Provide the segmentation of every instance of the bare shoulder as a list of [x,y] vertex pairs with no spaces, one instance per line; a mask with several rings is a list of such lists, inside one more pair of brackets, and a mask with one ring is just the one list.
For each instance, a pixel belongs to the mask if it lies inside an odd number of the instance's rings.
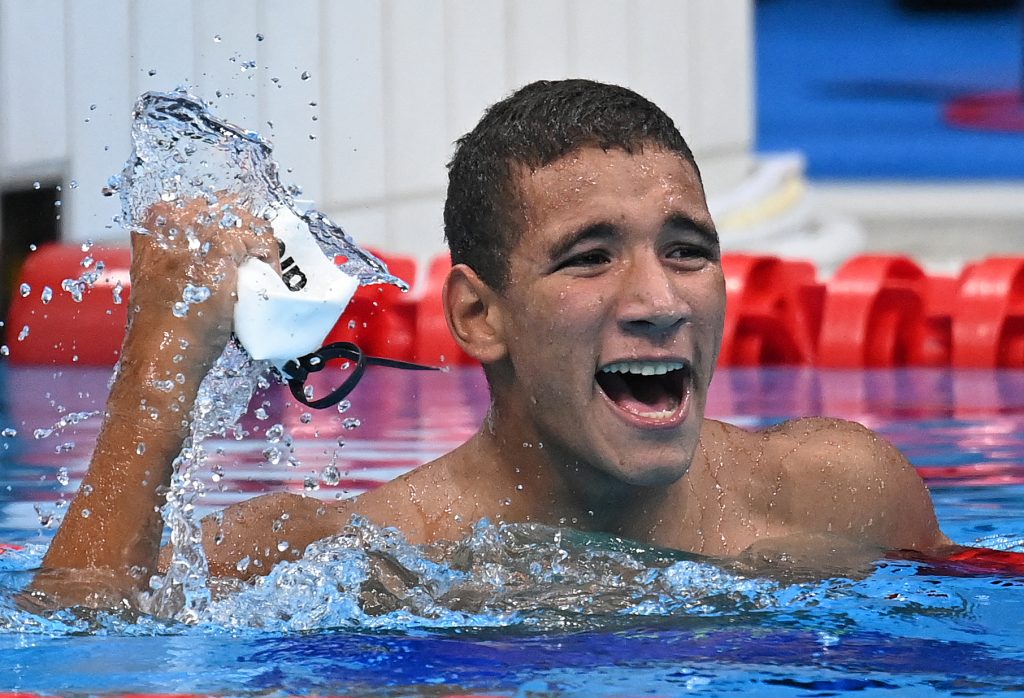
[[879,434],[856,422],[838,419],[815,417],[791,420],[762,432],[765,465],[774,471],[781,485],[778,490],[781,511],[793,528],[808,533],[828,533],[852,537],[890,549],[933,550],[950,542],[939,530],[930,496],[920,476],[902,453]]

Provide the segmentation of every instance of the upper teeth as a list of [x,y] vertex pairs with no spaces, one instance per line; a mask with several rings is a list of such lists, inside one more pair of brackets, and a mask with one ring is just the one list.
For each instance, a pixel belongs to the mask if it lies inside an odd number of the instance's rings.
[[662,375],[672,371],[682,369],[684,365],[680,362],[633,361],[629,362],[618,362],[607,365],[601,369],[602,372],[611,373],[624,373],[648,376],[653,375]]

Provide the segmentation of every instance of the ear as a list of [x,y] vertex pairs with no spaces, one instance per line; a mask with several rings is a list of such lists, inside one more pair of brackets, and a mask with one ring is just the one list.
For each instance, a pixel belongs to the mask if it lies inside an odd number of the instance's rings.
[[446,279],[442,293],[442,300],[449,329],[462,349],[469,355],[486,365],[504,358],[507,352],[505,341],[504,316],[498,294],[476,274],[473,269],[463,264],[453,265]]

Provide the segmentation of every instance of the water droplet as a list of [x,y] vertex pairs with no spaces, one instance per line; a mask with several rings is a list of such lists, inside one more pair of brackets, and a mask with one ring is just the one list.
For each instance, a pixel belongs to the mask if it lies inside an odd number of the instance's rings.
[[9,352],[10,352],[8,345],[4,344],[0,346],[0,356],[9,356]]
[[62,486],[67,486],[70,480],[68,470],[66,467],[60,467],[57,472],[56,477],[57,482]]
[[303,485],[305,491],[309,492],[319,490],[319,484],[315,478],[311,477],[305,477]]
[[348,399],[343,399],[338,403],[337,408],[338,412],[343,414],[348,411],[351,407],[351,403]]
[[335,486],[339,484],[342,476],[338,468],[334,464],[329,464],[322,469],[320,476],[323,483],[331,486]]
[[41,300],[44,304],[48,304],[52,300],[53,292],[49,286],[45,286],[41,293]]
[[55,447],[55,453],[59,454],[63,453],[67,453],[73,450],[76,444],[72,441],[68,441],[70,442],[65,442]]
[[216,33],[213,37],[213,42],[215,43],[219,43],[223,40],[222,39],[221,35],[217,34]]
[[342,423],[343,428],[347,430],[352,430],[357,428],[361,425],[361,421],[357,418],[346,418]]
[[245,572],[251,564],[251,559],[249,556],[245,556],[238,561],[235,566],[236,570],[240,572]]
[[266,440],[270,443],[279,443],[284,432],[283,424],[277,423],[266,430]]
[[310,79],[311,78],[311,74],[307,71],[303,71],[300,76],[301,80],[306,81]]
[[12,427],[7,427],[0,431],[0,436],[7,438],[14,438],[17,434],[17,430]]
[[154,69],[149,69],[147,73],[148,76],[155,76],[157,73],[158,72]]
[[22,283],[19,288],[20,295],[23,297],[27,297],[31,292],[31,286],[26,283]]
[[261,407],[254,410],[254,415],[257,419],[262,421],[267,420],[269,416],[266,409]]
[[264,41],[265,36],[261,33],[257,33],[255,36],[257,41],[260,42]]
[[279,552],[285,552],[291,545],[286,541],[281,541],[277,544],[277,548]]
[[114,304],[120,304],[124,301],[122,297],[123,287],[121,281],[117,281],[112,289],[112,296]]
[[146,447],[145,443],[140,441],[137,445],[135,450],[138,455],[142,455],[145,453]]
[[72,189],[76,189],[78,188],[78,184],[76,180],[71,180],[70,183],[70,188]]
[[182,318],[186,316],[188,312],[189,308],[188,304],[181,301],[176,301],[172,307],[172,313],[175,317]]
[[38,190],[41,188],[41,184],[38,180],[32,183],[32,185],[33,189]]
[[271,465],[276,465],[280,462],[281,456],[280,450],[274,447],[268,447],[262,451],[263,458]]
[[46,511],[38,504],[33,505],[37,515],[40,525],[45,528],[49,528],[53,522],[53,516],[52,512]]
[[236,228],[240,228],[242,224],[241,218],[229,211],[225,211],[218,225],[223,229]]
[[312,422],[313,418],[312,414],[308,412],[305,412],[300,415],[300,422],[303,424],[308,424]]
[[16,338],[20,342],[27,338],[29,334],[29,325],[24,325]]
[[81,494],[86,497],[90,496],[93,492],[93,486],[86,484],[81,487]]
[[207,300],[211,295],[211,290],[205,286],[196,286],[190,283],[184,287],[182,297],[184,302],[190,304],[197,303],[201,303]]
[[170,380],[153,380],[153,386],[158,390],[162,392],[169,392],[173,390],[175,386],[174,382]]
[[81,512],[81,516],[84,518],[89,518],[91,515],[91,510],[88,508],[84,508]]

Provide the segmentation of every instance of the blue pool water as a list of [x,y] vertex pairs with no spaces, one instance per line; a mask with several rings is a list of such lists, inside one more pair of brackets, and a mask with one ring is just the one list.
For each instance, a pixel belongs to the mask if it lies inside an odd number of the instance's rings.
[[[2,368],[0,422],[0,448],[0,541],[26,547],[0,556],[0,689],[55,695],[147,692],[228,695],[677,695],[698,691],[718,695],[980,695],[1024,689],[1024,577],[1007,575],[950,576],[951,572],[908,561],[884,560],[846,579],[751,578],[703,560],[565,532],[482,529],[465,547],[475,555],[469,574],[434,564],[395,542],[383,551],[421,576],[417,589],[446,584],[482,590],[488,601],[469,609],[409,596],[409,607],[371,616],[345,605],[344,593],[295,586],[300,568],[215,603],[201,624],[66,615],[43,621],[17,610],[9,599],[40,558],[53,529],[39,522],[60,513],[84,469],[99,421],[109,371],[83,368]],[[800,415],[827,414],[859,420],[884,434],[905,451],[929,481],[942,527],[956,542],[1024,551],[1024,372],[939,370],[843,371],[785,368],[718,371],[708,414],[753,427]],[[352,495],[445,451],[473,432],[486,406],[485,384],[477,369],[456,369],[444,375],[371,370],[346,410],[307,415],[275,387],[259,395],[241,425],[245,439],[223,438],[207,445],[212,459],[199,509],[209,511],[269,489],[287,489],[325,498]],[[362,558],[335,551],[335,561],[313,565],[316,579],[336,579]],[[544,564],[517,568],[515,554]]]

